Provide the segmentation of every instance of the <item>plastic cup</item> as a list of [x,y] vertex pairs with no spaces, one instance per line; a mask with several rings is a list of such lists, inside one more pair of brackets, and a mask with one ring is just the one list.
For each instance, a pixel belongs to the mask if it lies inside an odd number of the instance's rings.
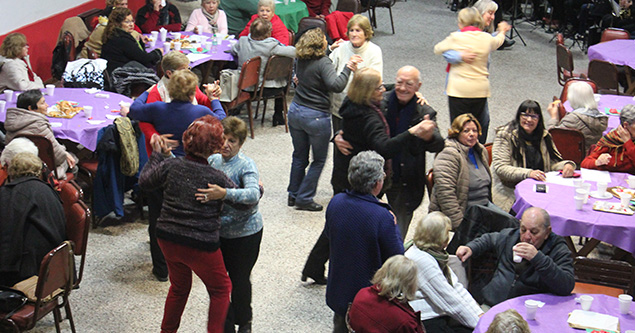
[[631,194],[623,193],[620,195],[620,198],[621,206],[626,207],[628,207],[632,198]]
[[11,90],[7,89],[3,91],[5,92],[4,93],[6,102],[10,102],[12,101],[13,93],[15,93]]
[[156,39],[153,39],[149,41],[149,47],[151,48],[155,48],[156,44]]
[[165,42],[167,43],[163,44],[164,55],[170,52],[171,47],[170,43]]
[[165,30],[160,30],[160,37],[161,41],[165,42],[167,37],[167,30],[163,29]]
[[179,32],[171,32],[171,35],[173,39],[179,39],[181,37],[181,33]]
[[627,314],[629,313],[633,298],[631,295],[626,294],[622,294],[618,296],[619,301],[620,313],[623,314]]
[[46,91],[48,96],[52,96],[54,95],[55,85],[51,84],[48,84],[44,87],[46,87]]
[[87,118],[91,118],[92,116],[93,107],[91,106],[85,106],[83,107],[84,111],[84,116]]
[[6,101],[2,100],[1,102],[0,100],[0,113],[3,113],[5,111],[6,105]]
[[607,186],[608,186],[607,182],[603,182],[597,182],[597,194],[601,196],[603,196],[606,192]]
[[175,42],[174,45],[174,50],[176,51],[180,51],[181,49],[182,43],[180,42]]
[[207,50],[209,51],[207,52],[211,51],[212,47],[212,43],[210,42],[204,42],[203,44],[203,48]]
[[522,261],[522,257],[518,256],[514,250],[513,253],[513,261],[516,263],[520,263]]
[[536,301],[532,300],[526,300],[525,303],[526,315],[526,319],[529,320],[535,320],[536,312],[538,307],[538,303]]
[[581,187],[584,181],[582,179],[576,178],[578,179],[573,179],[573,182],[574,186],[576,189]]
[[204,25],[197,25],[197,27],[196,25],[197,29],[199,36],[201,33],[202,35],[204,31],[203,26]]
[[583,295],[579,297],[579,299],[581,306],[582,310],[589,311],[591,307],[593,301],[593,297],[588,295]]
[[627,183],[630,189],[635,189],[635,176],[633,175],[629,175],[627,179]]
[[159,33],[158,31],[151,31],[151,35],[152,39],[156,41],[158,39]]
[[574,198],[576,210],[582,210],[583,208],[584,203],[584,199],[589,196],[576,195]]

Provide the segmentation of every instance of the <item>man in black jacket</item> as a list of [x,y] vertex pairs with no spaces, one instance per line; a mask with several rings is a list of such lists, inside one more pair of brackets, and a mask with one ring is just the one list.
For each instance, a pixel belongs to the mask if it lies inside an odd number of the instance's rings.
[[498,262],[498,266],[491,281],[484,287],[482,291],[485,304],[492,306],[508,299],[523,295],[542,293],[551,293],[562,296],[569,295],[573,289],[575,284],[572,255],[563,238],[551,231],[549,214],[543,208],[531,207],[523,213],[520,223],[520,228],[512,228],[504,229],[499,232],[485,234],[480,237],[457,249],[456,254],[463,262],[472,256],[476,257],[490,250],[495,251]]

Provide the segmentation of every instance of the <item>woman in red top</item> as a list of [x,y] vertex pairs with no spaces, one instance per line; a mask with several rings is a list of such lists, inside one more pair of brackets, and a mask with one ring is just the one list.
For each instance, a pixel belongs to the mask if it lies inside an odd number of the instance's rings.
[[239,34],[238,38],[249,35],[250,27],[254,20],[258,18],[262,18],[267,20],[271,22],[272,26],[272,30],[271,37],[275,38],[280,42],[285,45],[289,45],[289,34],[287,28],[279,17],[275,13],[275,0],[260,0],[258,4],[258,13],[253,15],[248,23],[241,33]]
[[620,121],[621,125],[608,133],[599,140],[594,150],[582,162],[580,167],[585,168],[603,170],[614,172],[626,172],[635,175],[635,105],[629,104],[622,108],[620,115]]
[[417,276],[417,268],[414,262],[402,255],[395,255],[387,260],[375,274],[371,281],[374,285],[362,289],[358,292],[348,312],[350,330],[357,332],[371,332],[382,333],[407,332],[424,333],[425,329],[420,319],[420,312],[415,312],[407,302],[414,298],[418,287]]
[[158,31],[161,27],[171,32],[175,32],[182,31],[182,23],[180,14],[176,6],[164,0],[146,0],[146,5],[140,8],[136,16],[136,22],[139,27],[145,33],[149,33],[152,31]]

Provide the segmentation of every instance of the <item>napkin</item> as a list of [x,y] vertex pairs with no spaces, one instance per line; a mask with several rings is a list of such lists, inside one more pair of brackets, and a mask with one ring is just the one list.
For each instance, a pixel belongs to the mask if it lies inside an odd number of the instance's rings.
[[94,94],[100,91],[99,89],[95,88],[91,88],[89,89],[85,89],[85,92],[89,94]]
[[98,125],[105,122],[105,120],[86,120],[86,122],[92,125]]
[[580,310],[576,309],[570,313],[569,317],[567,321],[570,327],[581,329],[585,329],[589,328],[594,329],[599,329],[615,331],[619,331],[619,318],[614,316],[588,311]]
[[106,117],[108,119],[109,119],[113,120],[122,116],[119,115],[113,115],[107,114]]
[[60,122],[50,122],[51,127],[54,128],[62,127],[62,123]]
[[190,53],[186,55],[190,62],[195,62],[209,57],[210,56],[206,54],[202,54]]

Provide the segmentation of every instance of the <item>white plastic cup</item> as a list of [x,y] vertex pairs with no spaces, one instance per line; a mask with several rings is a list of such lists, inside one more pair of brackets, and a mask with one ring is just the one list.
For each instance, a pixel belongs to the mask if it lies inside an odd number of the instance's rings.
[[575,188],[577,189],[581,187],[584,181],[582,180],[584,179],[582,179],[576,178],[578,179],[573,179],[573,183]]
[[151,31],[151,35],[152,39],[156,41],[158,39],[159,33],[158,31]]
[[13,93],[14,93],[13,90],[7,89],[3,91],[5,92],[4,93],[6,102],[10,102],[12,101]]
[[5,111],[6,105],[6,101],[2,100],[1,102],[0,100],[0,113],[3,113]]
[[588,295],[583,295],[579,297],[579,299],[581,306],[582,310],[589,311],[591,307],[593,301],[593,297]]
[[618,296],[619,301],[620,313],[623,314],[627,314],[629,313],[633,298],[631,295],[626,294],[622,294]]
[[607,186],[608,186],[607,182],[601,181],[602,182],[597,182],[597,194],[600,196],[604,196],[606,192]]
[[156,44],[156,39],[153,39],[149,41],[149,47],[151,48],[155,48]]
[[212,43],[210,42],[204,42],[203,44],[203,48],[207,50],[208,52],[211,51],[212,47]]
[[203,34],[204,30],[203,25],[197,25],[197,30],[199,35],[202,34]]
[[532,300],[526,300],[525,302],[526,316],[526,320],[535,320],[536,312],[538,307],[538,303],[536,301]]
[[160,30],[160,37],[161,41],[165,42],[167,37],[167,30],[163,29],[165,30]]
[[522,257],[518,255],[514,250],[513,252],[513,262],[518,263],[520,263],[522,261]]
[[84,116],[87,118],[91,118],[92,116],[93,107],[91,106],[85,106],[83,107],[84,111]]
[[164,55],[170,52],[171,45],[170,44],[170,43],[165,42],[167,43],[163,44]]
[[635,189],[635,175],[629,175],[627,179],[627,183],[630,189]]
[[182,43],[180,42],[175,42],[174,45],[174,50],[176,51],[180,51],[181,49]]
[[181,37],[181,33],[179,32],[171,32],[171,35],[173,39],[179,39]]
[[53,96],[54,94],[55,89],[55,85],[51,84],[48,84],[44,87],[46,87],[46,91],[48,96]]
[[583,208],[585,198],[589,196],[576,195],[574,198],[576,210],[582,210]]
[[620,198],[621,206],[626,207],[628,207],[632,198],[631,194],[623,193],[620,195]]

